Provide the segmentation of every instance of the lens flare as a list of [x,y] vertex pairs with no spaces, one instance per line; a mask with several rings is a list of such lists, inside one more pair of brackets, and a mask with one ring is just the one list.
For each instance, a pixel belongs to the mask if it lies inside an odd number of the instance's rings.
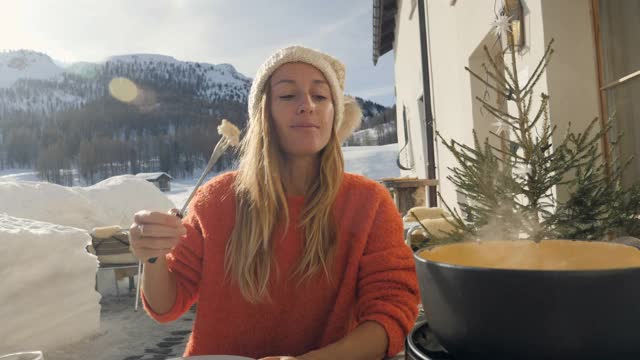
[[109,91],[112,96],[118,100],[127,103],[131,102],[137,98],[139,94],[139,90],[135,83],[128,79],[123,77],[116,77],[111,80],[109,84]]

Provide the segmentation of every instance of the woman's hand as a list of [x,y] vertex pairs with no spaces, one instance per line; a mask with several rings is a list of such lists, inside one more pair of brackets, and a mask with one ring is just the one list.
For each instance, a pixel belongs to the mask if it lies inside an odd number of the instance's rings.
[[137,212],[134,216],[134,221],[129,230],[129,238],[131,251],[137,258],[144,262],[150,258],[163,256],[171,251],[174,246],[178,243],[181,236],[186,234],[186,229],[182,224],[180,218],[176,217],[177,209],[172,209],[168,213],[164,213],[144,210]]

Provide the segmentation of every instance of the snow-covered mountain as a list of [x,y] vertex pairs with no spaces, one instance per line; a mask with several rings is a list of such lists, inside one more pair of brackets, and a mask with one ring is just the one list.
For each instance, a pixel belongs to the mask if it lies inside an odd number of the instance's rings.
[[[107,63],[113,66],[132,66],[144,72],[164,72],[168,79],[171,73],[177,73],[183,76],[187,82],[204,86],[204,88],[212,88],[219,84],[228,86],[227,90],[231,89],[241,91],[250,86],[252,79],[241,74],[230,64],[221,64],[215,65],[204,63],[180,61],[170,56],[151,54],[131,54],[127,55],[113,56],[107,59]],[[233,95],[227,91],[227,92],[204,91],[201,95],[210,98],[218,96],[223,97]],[[197,81],[204,81],[204,84],[198,84]],[[239,101],[246,101],[246,98],[244,98]]]
[[[77,62],[65,67],[58,66],[54,60],[45,54],[29,50],[0,51],[0,115],[18,112],[37,114],[45,117],[58,111],[81,108],[89,102],[107,95],[109,81],[116,77],[128,78],[142,88],[173,93],[180,96],[186,95],[208,103],[219,100],[225,100],[246,103],[252,79],[240,73],[230,64],[223,63],[217,65],[197,62],[181,61],[170,56],[154,54],[130,54],[113,56],[100,63]],[[357,98],[364,115],[363,128],[371,127],[366,122],[382,112],[387,108],[370,101]]]
[[13,85],[19,79],[27,78],[32,79],[37,79],[41,80],[54,78],[64,72],[64,69],[55,64],[53,60],[46,54],[28,50],[19,50],[15,51],[6,51],[0,52],[0,88],[7,88]]
[[147,66],[156,66],[163,64],[175,69],[196,68],[199,74],[205,75],[211,81],[215,83],[233,83],[238,86],[243,86],[247,81],[251,82],[251,79],[241,74],[230,64],[223,64],[213,65],[205,63],[182,61],[177,60],[171,56],[151,54],[132,54],[128,55],[113,56],[108,58],[107,62],[116,63],[143,64]]
[[0,52],[0,114],[18,111],[47,114],[71,108],[78,108],[95,99],[106,95],[109,81],[115,77],[125,77],[142,87],[161,89],[191,95],[204,101],[228,100],[246,103],[251,79],[241,74],[231,64],[214,64],[180,61],[170,56],[150,54],[134,54],[114,56],[101,63],[77,62],[64,69],[60,67],[47,55],[28,50]]
[[[209,158],[212,140],[218,137],[216,126],[219,119],[227,119],[240,128],[244,128],[248,119],[246,103],[252,80],[240,73],[230,64],[213,64],[181,61],[169,56],[149,54],[132,54],[113,56],[100,63],[78,62],[65,67],[61,66],[45,54],[24,50],[3,52],[0,57],[0,128],[0,170],[4,165],[37,167],[40,174],[49,180],[61,183],[67,181],[67,174],[59,171],[67,166],[76,166],[90,182],[126,172],[159,171],[188,174]],[[348,145],[369,145],[395,143],[395,111],[367,100],[356,98],[364,115],[360,132],[347,141]],[[223,161],[231,162],[233,158],[229,157]]]

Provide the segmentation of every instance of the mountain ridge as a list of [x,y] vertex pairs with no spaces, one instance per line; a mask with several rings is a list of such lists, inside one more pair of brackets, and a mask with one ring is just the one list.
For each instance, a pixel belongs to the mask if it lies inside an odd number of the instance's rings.
[[[0,167],[35,166],[43,178],[58,183],[66,183],[64,169],[77,168],[88,183],[124,173],[167,171],[174,175],[186,175],[206,163],[210,155],[211,147],[219,137],[216,129],[221,119],[227,119],[242,130],[248,121],[247,102],[251,79],[238,72],[231,64],[211,64],[181,61],[169,56],[150,54],[116,55],[102,63],[78,62],[71,64],[62,71],[47,54],[25,51],[0,53],[0,59],[5,66],[0,69],[0,78],[6,78],[9,72],[16,80],[8,87],[0,87]],[[354,135],[346,145],[361,145],[386,144],[395,141],[395,110],[356,96],[363,113],[362,130],[373,129]],[[235,155],[226,154],[219,166],[231,166]],[[32,78],[23,75],[31,69],[37,70]],[[52,77],[46,78],[47,70]]]

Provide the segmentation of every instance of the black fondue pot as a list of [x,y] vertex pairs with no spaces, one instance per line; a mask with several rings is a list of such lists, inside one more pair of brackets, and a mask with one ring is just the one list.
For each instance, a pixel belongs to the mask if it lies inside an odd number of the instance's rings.
[[453,265],[427,260],[419,256],[420,250],[414,254],[423,307],[430,329],[452,359],[471,360],[558,359],[565,360],[640,359],[640,268],[631,268],[600,270],[517,270],[486,268]]

